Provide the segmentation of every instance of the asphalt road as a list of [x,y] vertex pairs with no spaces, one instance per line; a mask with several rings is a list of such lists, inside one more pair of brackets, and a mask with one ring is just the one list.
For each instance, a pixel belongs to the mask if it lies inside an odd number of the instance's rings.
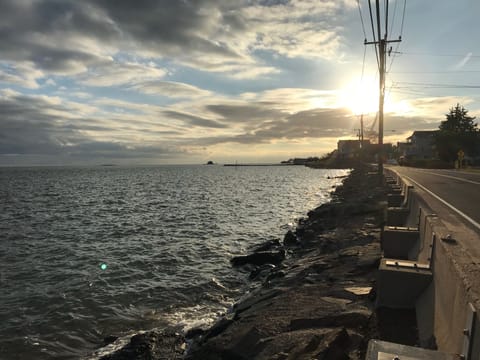
[[[412,183],[417,191],[428,204],[431,209],[438,217],[445,226],[451,236],[464,249],[462,255],[455,256],[457,263],[465,265],[465,269],[469,269],[470,264],[480,264],[480,172],[476,172],[461,170],[453,170],[421,169],[397,166],[388,166],[403,178]],[[480,274],[472,276],[472,280],[478,281],[480,287]],[[467,273],[472,270],[463,270]]]
[[450,231],[452,235],[460,241],[469,254],[480,261],[480,172],[475,172],[460,170],[443,170],[423,169],[395,166],[389,167],[403,177],[412,182],[416,190],[420,192],[431,208],[435,212]]
[[464,215],[465,220],[471,219],[474,223],[478,224],[478,229],[480,232],[480,172],[475,172],[459,170],[444,170],[422,169],[403,167],[393,167],[398,173],[411,179],[419,185],[423,186],[425,191],[432,197],[437,196],[436,201],[441,199],[445,202],[443,205],[449,204]]

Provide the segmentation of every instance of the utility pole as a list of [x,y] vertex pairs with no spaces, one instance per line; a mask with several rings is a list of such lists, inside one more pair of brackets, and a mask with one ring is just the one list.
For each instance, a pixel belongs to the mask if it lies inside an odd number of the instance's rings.
[[363,146],[364,136],[364,130],[363,117],[363,113],[361,114],[360,123],[361,127],[360,129],[361,133],[360,131],[361,141],[361,147]]
[[[379,81],[379,127],[378,144],[379,148],[378,159],[378,172],[381,177],[383,174],[383,168],[384,148],[383,144],[384,120],[384,107],[385,85],[385,70],[386,39],[386,34],[385,39],[381,39],[379,42]],[[378,6],[379,0],[376,0]]]
[[376,0],[377,31],[379,40],[375,42],[375,33],[374,36],[374,41],[370,42],[365,41],[364,45],[373,45],[378,46],[378,55],[379,77],[379,105],[378,116],[379,124],[378,145],[379,149],[378,156],[378,173],[381,177],[383,173],[384,148],[383,143],[384,121],[384,103],[385,91],[386,55],[387,51],[386,48],[388,43],[401,42],[401,37],[397,40],[388,40],[388,0],[387,0],[386,5],[385,31],[382,39],[380,35],[381,31],[380,24],[380,0]]

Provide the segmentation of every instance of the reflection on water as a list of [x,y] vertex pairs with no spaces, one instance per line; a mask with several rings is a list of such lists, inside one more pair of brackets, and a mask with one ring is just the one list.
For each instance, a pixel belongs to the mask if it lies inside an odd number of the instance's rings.
[[344,170],[313,170],[302,167],[270,167],[164,166],[160,167],[28,168],[0,169],[0,303],[0,358],[26,358],[47,359],[52,357],[75,358],[98,346],[105,336],[179,323],[185,326],[211,321],[239,296],[245,283],[245,275],[231,269],[229,260],[232,256],[244,253],[249,246],[273,238],[282,238],[289,224],[312,208],[326,201],[333,185],[340,180],[326,178],[346,174]]

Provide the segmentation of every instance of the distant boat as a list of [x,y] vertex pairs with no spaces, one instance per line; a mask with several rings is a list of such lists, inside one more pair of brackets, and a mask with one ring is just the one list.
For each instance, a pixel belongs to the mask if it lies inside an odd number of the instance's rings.
[[214,165],[216,164],[212,161],[209,161],[205,164],[208,165]]

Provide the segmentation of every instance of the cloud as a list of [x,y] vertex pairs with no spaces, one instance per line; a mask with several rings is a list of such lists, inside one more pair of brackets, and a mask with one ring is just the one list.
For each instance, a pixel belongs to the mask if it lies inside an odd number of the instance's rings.
[[9,62],[24,61],[30,62],[40,69],[57,74],[73,74],[85,71],[89,65],[101,62],[108,58],[105,49],[112,49],[104,43],[119,35],[114,26],[104,15],[101,9],[90,4],[71,1],[21,1],[7,0],[0,3],[0,17],[2,24],[0,32],[2,58]]
[[204,118],[200,116],[177,111],[170,110],[166,110],[162,112],[165,117],[180,120],[189,125],[197,127],[210,128],[216,128],[221,129],[227,127],[226,125],[214,120]]
[[[278,148],[279,144],[312,147],[325,139],[346,138],[354,138],[359,119],[349,109],[333,107],[335,92],[288,88],[243,94],[235,100],[224,96],[192,97],[180,103],[163,106],[106,98],[86,98],[87,103],[75,102],[52,96],[25,95],[11,90],[0,90],[0,146],[1,162],[13,155],[24,157],[39,155],[69,158],[73,161],[93,161],[104,158],[121,160],[142,159],[146,162],[166,161],[184,156],[197,156],[203,152],[237,148],[253,157],[252,149],[260,147],[266,154],[269,147],[279,153],[287,149]],[[437,128],[453,98],[423,98],[412,102],[418,113],[387,113],[385,117],[386,138],[402,140],[411,129],[423,130]],[[438,117],[432,111],[438,108],[443,109]],[[320,146],[324,154],[326,144]],[[202,89],[191,90],[202,93]],[[235,156],[242,156],[238,150]]]
[[[94,161],[100,158],[110,158],[123,159],[136,158],[151,159],[177,156],[183,152],[174,142],[164,142],[160,145],[161,136],[176,134],[172,131],[162,131],[162,127],[158,128],[151,123],[145,129],[140,126],[136,126],[130,129],[126,126],[119,126],[124,119],[114,120],[107,120],[101,117],[94,117],[102,110],[84,104],[66,101],[56,97],[38,96],[28,96],[9,90],[5,90],[0,93],[0,144],[0,162],[11,161],[16,157],[21,158],[30,156],[55,156],[64,158],[73,157],[72,161],[81,159]],[[143,139],[141,133],[146,135]]]
[[[342,44],[342,17],[353,1],[287,1],[205,0],[198,1],[140,0],[133,3],[124,0],[76,1],[43,0],[29,1],[3,0],[0,5],[0,34],[2,57],[7,63],[30,62],[34,68],[47,74],[64,75],[87,75],[82,81],[95,86],[110,86],[130,81],[129,75],[138,74],[139,64],[125,63],[121,66],[113,62],[116,56],[123,53],[135,53],[136,59],[175,60],[176,64],[180,64],[204,71],[220,73],[239,79],[254,78],[278,74],[280,70],[266,63],[254,54],[260,50],[288,57],[320,58],[335,59]],[[163,77],[163,70],[142,67],[155,78]]]
[[458,103],[465,105],[474,101],[471,97],[463,96],[438,96],[436,97],[426,97],[409,100],[407,101],[409,105],[414,111],[415,115],[422,115],[428,118],[432,118],[433,117],[439,121],[443,121],[450,108],[454,106]]
[[227,135],[223,134],[191,140],[197,144],[210,145],[226,143],[251,144],[265,144],[280,140],[287,140],[291,141],[309,138],[335,137],[344,136],[352,133],[352,128],[354,119],[351,115],[351,111],[344,109],[311,109],[291,114],[283,114],[283,116],[275,118],[273,114],[279,115],[274,109],[269,117],[266,113],[263,120],[235,134]]
[[81,83],[90,86],[97,86],[101,87],[138,84],[144,82],[159,79],[165,76],[166,71],[155,66],[129,62],[121,63],[112,62],[111,63],[107,63],[92,69],[82,77]]
[[267,103],[243,102],[227,102],[218,104],[209,104],[205,106],[205,108],[230,123],[240,123],[244,124],[257,123],[261,121],[270,121],[281,118],[286,115],[281,111],[279,111],[272,107]]
[[212,92],[199,88],[195,86],[183,83],[170,81],[147,81],[141,82],[131,86],[130,88],[145,94],[166,96],[172,98],[195,98],[204,97],[212,95]]
[[[126,158],[154,157],[156,153],[174,157],[188,149],[227,143],[246,144],[267,144],[282,140],[291,141],[344,135],[352,131],[352,116],[346,109],[313,108],[307,100],[300,109],[298,99],[310,99],[307,89],[291,89],[287,91],[277,90],[277,98],[269,91],[255,95],[257,100],[232,100],[224,97],[194,98],[182,103],[162,106],[110,99],[87,99],[91,103],[81,103],[50,96],[34,96],[6,90],[0,93],[0,111],[3,115],[0,121],[1,155],[32,155],[36,154],[81,157],[94,159],[108,157]],[[282,95],[290,92],[291,108]]]
[[22,87],[32,89],[36,89],[40,87],[38,80],[45,76],[43,72],[35,68],[33,64],[29,62],[22,62],[10,63],[2,61],[0,63],[0,82],[4,83],[9,84],[17,85]]

